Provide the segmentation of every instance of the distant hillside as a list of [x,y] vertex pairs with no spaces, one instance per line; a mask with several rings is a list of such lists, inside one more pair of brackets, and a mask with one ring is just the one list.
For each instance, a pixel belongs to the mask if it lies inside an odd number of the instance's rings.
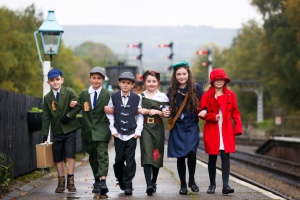
[[176,62],[182,60],[190,61],[191,58],[200,47],[208,43],[214,43],[226,47],[230,46],[233,38],[237,35],[237,29],[218,29],[206,26],[194,27],[191,26],[177,27],[131,26],[102,26],[98,25],[92,26],[76,26],[63,26],[64,30],[63,39],[65,45],[69,47],[74,48],[86,41],[91,41],[105,44],[110,48],[121,58],[127,57],[128,61],[128,64],[138,65],[138,62],[131,59],[131,57],[139,55],[139,49],[127,49],[126,44],[132,44],[143,43],[143,68],[149,68],[163,69],[165,67],[170,65],[170,61],[165,58],[170,52],[169,48],[158,48],[158,44],[168,43],[173,40],[174,45],[173,49],[174,53],[173,61]]

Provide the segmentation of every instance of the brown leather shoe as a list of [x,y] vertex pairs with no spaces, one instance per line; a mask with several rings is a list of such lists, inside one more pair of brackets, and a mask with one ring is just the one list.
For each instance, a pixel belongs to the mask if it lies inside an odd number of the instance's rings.
[[59,176],[58,179],[58,185],[55,191],[57,193],[63,193],[65,189],[65,176]]
[[72,177],[68,177],[67,180],[67,186],[68,192],[76,192],[77,191],[76,188],[74,184],[74,176],[70,176]]

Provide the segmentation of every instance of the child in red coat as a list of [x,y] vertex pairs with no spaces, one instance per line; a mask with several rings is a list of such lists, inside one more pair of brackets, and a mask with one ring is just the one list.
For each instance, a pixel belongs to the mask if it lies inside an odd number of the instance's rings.
[[223,187],[222,194],[227,194],[235,192],[228,184],[229,180],[230,160],[229,154],[235,152],[235,136],[242,134],[242,125],[240,112],[237,105],[236,97],[233,91],[229,90],[226,86],[230,81],[223,69],[217,68],[210,73],[210,86],[206,92],[202,96],[198,110],[199,112],[198,116],[206,121],[203,133],[205,149],[206,153],[209,154],[208,168],[210,180],[210,185],[207,191],[208,194],[212,194],[215,192],[216,184],[215,178],[216,176],[216,163],[218,154],[220,153],[222,162],[222,173]]

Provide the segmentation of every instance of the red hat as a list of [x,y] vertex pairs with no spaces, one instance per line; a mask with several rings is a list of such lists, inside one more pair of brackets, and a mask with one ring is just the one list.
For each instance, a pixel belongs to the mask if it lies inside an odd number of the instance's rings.
[[215,80],[220,79],[226,79],[224,80],[228,83],[230,82],[230,78],[228,78],[225,71],[221,68],[217,68],[213,70],[212,70],[210,74],[210,83],[213,83]]

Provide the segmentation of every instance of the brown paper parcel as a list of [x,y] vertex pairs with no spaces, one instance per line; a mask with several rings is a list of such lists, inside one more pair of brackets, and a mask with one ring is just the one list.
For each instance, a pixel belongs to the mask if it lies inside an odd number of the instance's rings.
[[46,143],[36,144],[36,152],[37,164],[37,168],[46,168],[54,166],[53,154],[52,149],[52,143],[44,144]]

